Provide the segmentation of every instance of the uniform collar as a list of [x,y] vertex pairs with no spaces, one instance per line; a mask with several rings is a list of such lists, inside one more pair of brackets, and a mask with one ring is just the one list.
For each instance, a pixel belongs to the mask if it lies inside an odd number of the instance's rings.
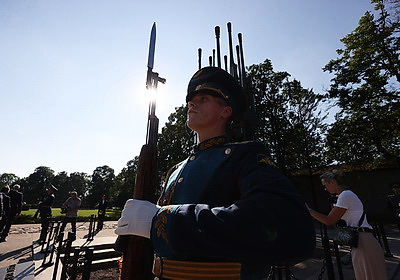
[[226,137],[224,136],[219,136],[217,137],[211,138],[204,141],[193,147],[195,152],[200,151],[202,151],[212,147],[219,146],[226,143]]

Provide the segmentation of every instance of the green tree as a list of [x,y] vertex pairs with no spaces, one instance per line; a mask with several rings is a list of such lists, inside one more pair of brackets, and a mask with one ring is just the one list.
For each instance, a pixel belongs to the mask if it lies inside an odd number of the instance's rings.
[[0,175],[0,188],[8,185],[8,186],[12,187],[13,185],[17,183],[17,182],[20,178],[14,174],[10,173],[4,173]]
[[287,164],[291,170],[309,169],[312,173],[312,169],[320,166],[325,163],[324,152],[324,135],[327,125],[323,122],[326,118],[327,114],[323,114],[320,109],[324,96],[316,93],[309,89],[304,89],[299,81],[295,80],[284,84],[283,93],[289,96],[288,119],[290,124],[289,129],[288,145]]
[[90,181],[91,179],[90,175],[87,174],[83,172],[74,172],[69,175],[68,181],[69,191],[75,190],[82,199],[82,205],[86,207],[86,199],[85,199],[89,192]]
[[85,173],[80,173],[78,172],[72,173],[68,176],[67,172],[64,171],[59,173],[54,177],[53,181],[53,185],[59,189],[56,195],[55,205],[60,206],[66,199],[70,197],[70,191],[77,191],[78,195],[82,200],[82,206],[85,207],[86,205],[86,201],[85,196],[88,194],[90,181],[90,176]]
[[174,109],[177,110],[168,117],[168,121],[162,129],[160,136],[159,134],[158,149],[158,168],[161,178],[166,175],[167,171],[176,164],[185,159],[189,155],[194,143],[194,136],[186,126],[186,113],[187,109],[185,105],[182,105]]
[[360,20],[357,28],[341,40],[345,48],[337,50],[338,58],[331,60],[323,69],[334,74],[328,93],[330,98],[334,99],[340,110],[335,117],[337,121],[330,127],[327,137],[328,155],[330,159],[339,162],[370,163],[374,165],[391,164],[400,165],[400,93],[399,89],[400,77],[400,67],[399,52],[400,42],[398,34],[400,23],[397,16],[391,16],[385,5],[385,1],[377,0],[374,1],[377,18],[370,12],[366,12]]
[[67,172],[63,171],[54,176],[52,183],[58,190],[55,196],[54,206],[56,207],[60,207],[65,200],[70,196],[69,193],[71,191],[68,182],[68,176]]
[[267,59],[261,64],[253,65],[248,68],[255,99],[256,121],[256,140],[266,143],[269,146],[272,157],[280,168],[285,172],[305,168],[309,168],[320,165],[323,161],[322,150],[322,139],[321,134],[324,130],[324,126],[323,122],[324,118],[318,108],[324,96],[315,93],[311,90],[304,89],[299,81],[295,80],[290,81],[290,74],[286,72],[275,72],[272,65],[271,61]]
[[35,204],[42,200],[46,195],[46,190],[52,183],[54,176],[54,171],[48,167],[40,166],[35,169],[33,173],[29,175],[27,179],[23,185],[24,189],[24,200],[28,203]]
[[133,158],[135,159],[129,161],[127,164],[116,177],[115,181],[115,185],[113,189],[111,189],[109,199],[115,206],[119,207],[123,207],[127,199],[134,197],[133,196],[133,192],[135,184],[135,180],[137,172],[138,162],[138,157]]
[[94,170],[91,179],[91,181],[86,203],[90,207],[94,207],[101,198],[104,193],[108,198],[110,195],[110,189],[114,189],[115,179],[114,169],[106,165],[98,167]]

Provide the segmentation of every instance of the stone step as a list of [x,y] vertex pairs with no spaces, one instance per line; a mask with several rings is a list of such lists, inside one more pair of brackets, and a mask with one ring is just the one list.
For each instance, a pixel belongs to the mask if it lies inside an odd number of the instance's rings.
[[0,279],[4,279],[23,280],[34,280],[34,275],[35,265],[33,260],[25,262],[11,265],[7,267],[0,268]]

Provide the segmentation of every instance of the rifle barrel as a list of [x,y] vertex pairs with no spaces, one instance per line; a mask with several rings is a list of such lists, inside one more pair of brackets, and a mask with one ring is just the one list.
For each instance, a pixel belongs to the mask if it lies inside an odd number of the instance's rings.
[[201,62],[202,54],[202,50],[200,47],[198,50],[198,69],[201,69]]
[[244,80],[246,76],[245,69],[244,55],[243,50],[243,46],[242,35],[240,32],[238,35],[239,48],[241,61],[241,70],[240,68],[242,79]]
[[241,63],[240,54],[239,45],[236,45],[236,50],[238,65],[238,69],[239,69],[238,73],[238,77],[240,81],[240,83],[242,86],[242,87],[244,86],[244,82],[242,78],[241,67]]
[[225,71],[229,72],[228,71],[227,60],[227,55],[224,55],[224,61]]
[[216,62],[215,51],[217,50],[213,49],[212,52],[212,66],[215,67],[215,60]]
[[236,78],[238,77],[237,72],[236,66],[234,60],[233,48],[232,37],[232,27],[230,22],[228,22],[227,25],[228,33],[229,47],[230,65],[230,71],[229,71],[232,76]]
[[221,60],[220,43],[220,27],[218,26],[216,26],[215,29],[216,42],[217,52],[217,65],[220,69],[221,67]]

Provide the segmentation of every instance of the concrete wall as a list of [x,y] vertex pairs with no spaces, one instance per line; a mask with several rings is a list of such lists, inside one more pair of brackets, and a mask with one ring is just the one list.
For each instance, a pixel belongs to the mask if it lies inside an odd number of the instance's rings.
[[[387,208],[386,199],[388,194],[392,194],[392,190],[389,188],[389,184],[395,181],[400,182],[400,168],[395,169],[381,169],[365,171],[353,171],[345,173],[344,180],[349,189],[356,193],[363,203],[369,219],[375,219],[387,222],[393,220]],[[308,176],[298,176],[291,178],[297,189],[303,196],[306,201],[311,207],[324,213],[328,213],[330,209],[329,200],[329,194],[326,192],[321,184],[318,173],[318,175]]]

